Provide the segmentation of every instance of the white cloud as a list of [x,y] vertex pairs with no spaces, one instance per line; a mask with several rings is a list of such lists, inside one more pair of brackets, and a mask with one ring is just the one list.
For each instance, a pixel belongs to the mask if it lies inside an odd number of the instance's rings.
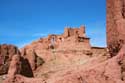
[[42,37],[47,36],[47,34],[41,33],[36,33],[31,36],[36,37]]
[[33,41],[28,41],[30,42],[21,42],[17,44],[16,45],[20,48],[21,48],[31,43]]

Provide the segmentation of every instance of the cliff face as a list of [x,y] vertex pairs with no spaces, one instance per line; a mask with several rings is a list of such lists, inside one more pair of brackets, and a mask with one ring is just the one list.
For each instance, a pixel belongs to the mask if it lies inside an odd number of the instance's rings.
[[[13,45],[3,44],[1,45],[0,46],[0,75],[3,75],[8,73],[12,74],[17,73],[25,76],[32,77],[33,77],[33,73],[30,65],[28,61],[27,62],[27,58],[23,57],[21,57],[21,54],[18,48],[15,46]],[[16,63],[15,64],[16,60],[15,58],[13,62],[13,59],[12,59],[16,54],[17,60],[18,58],[18,63]],[[12,70],[10,72],[7,70]],[[18,69],[15,68],[19,67],[18,68]],[[12,65],[11,67],[9,66]]]
[[107,29],[107,44],[110,52],[112,56],[116,55],[122,46],[125,42],[125,0],[107,0],[107,27],[106,25]]
[[4,45],[0,45],[0,75],[3,74],[7,74],[8,69],[12,58],[14,56],[12,55],[19,54],[19,51],[17,47],[13,45],[2,44]]
[[125,55],[124,57],[125,52],[124,54],[125,49],[121,51],[121,53],[118,51],[121,49],[123,49],[123,47],[125,44],[125,0],[107,0],[107,43],[109,50],[110,53],[112,57],[117,55],[119,53],[123,56],[124,56],[122,59],[121,63],[120,61],[121,69],[121,73],[124,77],[125,75]]

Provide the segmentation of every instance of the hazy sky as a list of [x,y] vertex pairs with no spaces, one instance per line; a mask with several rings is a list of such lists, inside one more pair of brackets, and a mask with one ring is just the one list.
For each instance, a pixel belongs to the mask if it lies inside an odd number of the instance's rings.
[[0,0],[0,44],[6,43],[10,44],[14,44],[20,47],[24,46],[26,44],[41,37],[43,37],[50,33],[53,33],[58,34],[63,33],[64,29],[64,27],[68,26],[73,27],[78,27],[81,25],[85,25],[86,27],[86,32],[87,36],[91,38],[91,45],[96,46],[106,46],[106,28],[105,30],[106,24],[106,0]]

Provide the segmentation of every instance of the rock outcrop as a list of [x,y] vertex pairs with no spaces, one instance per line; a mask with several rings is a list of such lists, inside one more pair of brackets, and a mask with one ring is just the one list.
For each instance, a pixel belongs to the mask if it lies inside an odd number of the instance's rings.
[[37,69],[36,68],[36,57],[37,57],[33,49],[29,47],[28,49],[24,48],[26,49],[23,49],[22,56],[27,58],[27,59],[29,62],[32,69],[33,70]]
[[[42,38],[23,48],[22,51],[23,52],[22,57],[27,59],[33,71],[36,67],[36,63],[35,65],[36,57],[37,56],[41,57],[44,59],[45,63],[41,68],[43,68],[39,70],[44,70],[41,72],[44,72],[46,66],[47,66],[48,70],[50,68],[45,64],[49,63],[50,65],[49,61],[55,57],[55,60],[51,60],[53,61],[58,61],[62,60],[64,64],[64,62],[68,63],[70,66],[63,65],[63,68],[59,69],[56,63],[56,62],[54,62],[52,66],[55,66],[55,68],[52,67],[47,72],[40,74],[40,76],[44,74],[46,77],[46,79],[41,77],[42,78],[28,78],[21,75],[18,75],[17,69],[20,68],[16,65],[19,61],[19,58],[15,59],[16,56],[13,56],[12,63],[13,63],[10,67],[9,71],[13,71],[10,73],[8,73],[8,77],[4,82],[5,83],[35,83],[33,82],[40,83],[125,83],[125,42],[124,44],[125,38],[124,39],[125,33],[125,28],[124,30],[125,24],[125,0],[107,0],[107,41],[108,49],[110,54],[110,58],[103,58],[108,55],[106,54],[99,56],[93,56],[97,49],[102,49],[98,51],[100,55],[100,51],[103,52],[104,49],[95,47],[92,48],[89,42],[89,38],[86,37],[85,33],[85,29],[83,26],[78,29],[79,28],[66,28],[64,34],[60,35],[50,35],[46,38]],[[92,56],[90,56],[86,58],[84,57],[90,55],[91,54]],[[57,62],[60,66],[62,63]],[[91,53],[92,50],[95,51]],[[72,64],[68,62],[70,62],[71,60]],[[88,52],[89,50],[89,53],[85,53]],[[76,62],[73,61],[76,60]],[[75,63],[78,62],[78,64]],[[10,74],[11,77],[9,77]],[[13,77],[15,78],[10,78]]]
[[125,79],[124,81],[121,73],[121,65],[119,63],[120,60],[121,62],[123,57],[124,59],[125,55],[124,57],[125,51],[124,52],[125,48],[125,45],[120,51],[118,55],[110,59],[100,63],[96,62],[98,61],[98,58],[94,59],[95,60],[90,60],[90,63],[88,60],[88,64],[78,66],[75,68],[76,67],[69,69],[68,69],[64,71],[62,71],[53,75],[53,77],[51,79],[47,80],[47,83],[124,83],[125,81]]
[[38,67],[42,65],[44,62],[44,60],[38,56],[37,55],[35,51],[32,47],[28,46],[24,48],[21,50],[21,56],[26,59],[28,60],[26,61],[28,61],[30,66],[33,72],[37,67]]
[[20,56],[18,55],[13,55],[12,60],[10,64],[7,77],[10,79],[6,80],[9,82],[7,83],[11,83],[14,82],[15,76],[16,74],[20,74],[21,66]]
[[[119,52],[120,48],[121,50],[124,44],[125,46],[125,0],[107,0],[107,43],[109,50],[109,51],[111,55],[111,57],[116,56]],[[121,66],[121,73],[123,77],[122,79],[124,80],[125,78],[124,79],[125,73],[125,57],[122,58],[124,59],[120,62]],[[121,51],[125,51],[125,49],[123,50]]]
[[[40,57],[46,62],[51,60],[58,55],[59,57],[59,55],[63,57],[65,58],[63,58],[62,59],[66,58],[69,59],[71,58],[68,58],[71,55],[75,57],[76,54],[79,53],[84,54],[86,52],[89,56],[89,54],[91,55],[92,54],[91,51],[90,39],[87,36],[86,38],[85,32],[85,28],[86,27],[82,26],[79,28],[65,28],[64,33],[60,35],[54,35],[56,34],[48,35],[48,37],[42,38],[38,39],[40,40],[35,41],[28,45],[23,48],[22,49],[23,52],[24,48],[27,54],[28,55],[29,55],[28,52],[29,54],[28,50],[32,50],[35,52],[35,55]],[[30,55],[34,55],[34,53],[30,53]],[[30,63],[34,61],[29,61]],[[68,57],[66,57],[64,56],[67,55]],[[35,68],[34,66],[33,71]],[[29,51],[31,52],[33,51]]]
[[[121,72],[121,65],[118,63],[122,61],[125,56],[125,46],[123,46],[119,53],[118,54],[118,55],[110,59],[103,62],[100,62],[98,57],[90,59],[87,63],[88,64],[82,64],[78,66],[77,64],[77,66],[73,66],[67,69],[67,68],[52,75],[49,79],[45,80],[41,78],[27,78],[20,75],[15,75],[15,79],[14,82],[10,82],[10,81],[8,82],[7,79],[3,82],[6,83],[32,83],[36,82],[37,83],[124,83],[125,81],[123,76]],[[9,78],[8,79],[10,80]]]
[[107,0],[107,43],[109,50],[109,51],[111,54],[111,56],[115,56],[118,52],[122,46],[125,42],[125,28],[124,30],[125,24],[125,0]]
[[[17,58],[20,67],[21,68],[17,70],[21,72],[18,72],[19,74],[29,77],[33,77],[33,74],[30,63],[29,62],[27,59],[27,58],[21,56],[21,54],[19,50],[16,46],[12,45],[11,45],[4,44],[0,45],[0,75],[2,75],[12,72],[12,74],[14,70],[15,71],[17,71],[16,66],[16,62],[15,62]],[[13,69],[14,66],[15,69]],[[8,71],[9,69],[10,71],[11,72]],[[14,62],[13,60],[14,58]],[[18,73],[16,72],[14,72],[16,73]]]
[[[32,43],[26,46],[19,51],[21,52],[20,61],[21,62],[20,65],[21,69],[19,75],[18,75],[13,72],[14,78],[15,79],[13,79],[9,77],[5,81],[5,83],[11,83],[11,81],[18,82],[15,80],[23,79],[23,81],[27,83],[26,78],[24,77],[23,76],[30,77],[33,77],[33,71],[35,71],[37,67],[41,66],[44,62],[46,63],[43,67],[44,67],[47,63],[49,66],[49,63],[55,65],[59,66],[62,65],[67,66],[65,65],[73,64],[73,63],[78,61],[82,64],[84,62],[80,62],[83,59],[88,56],[89,58],[92,54],[91,50],[92,50],[90,43],[89,38],[86,37],[85,32],[85,28],[86,27],[82,26],[79,28],[65,28],[65,32],[63,34],[59,35],[49,35],[48,37],[44,38],[40,38],[39,40],[35,41]],[[11,66],[10,67],[9,71],[11,71],[14,69]],[[61,68],[53,68],[56,70],[60,69]],[[15,61],[11,61],[15,63],[12,63],[16,65],[16,63]],[[15,65],[15,73],[17,68]],[[51,71],[49,68],[46,70]],[[45,68],[43,68],[43,72],[45,72],[44,69]],[[28,80],[34,80],[32,79],[34,78],[30,79]],[[51,70],[51,65],[50,68]],[[44,80],[39,80],[42,81]],[[64,69],[62,66],[62,68]],[[54,61],[56,62],[53,62]],[[60,62],[57,62],[58,61]]]
[[0,45],[0,75],[5,74],[7,74],[8,69],[13,55],[18,54],[20,53],[17,47],[13,45],[12,45],[2,44],[4,45]]

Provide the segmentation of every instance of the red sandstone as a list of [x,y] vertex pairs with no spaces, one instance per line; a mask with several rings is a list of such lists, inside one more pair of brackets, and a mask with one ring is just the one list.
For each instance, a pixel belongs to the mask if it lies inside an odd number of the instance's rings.
[[[86,37],[85,32],[85,28],[86,27],[82,26],[79,28],[65,28],[64,33],[65,34],[57,35],[49,35],[49,36],[45,38],[41,38],[38,40],[28,45],[21,49],[21,55],[15,55],[12,57],[12,61],[11,61],[8,73],[8,78],[3,82],[6,83],[35,83],[33,82],[40,83],[125,83],[125,43],[124,45],[125,37],[124,39],[125,33],[125,28],[124,30],[125,24],[125,0],[107,0],[107,42],[109,53],[108,53],[106,48],[91,47],[90,43],[89,42],[89,38]],[[31,78],[25,77],[23,69],[28,67],[21,67],[25,64],[24,63],[26,59],[29,65],[28,69],[30,67],[31,67],[31,71],[33,71],[35,78]],[[45,62],[40,64],[39,66],[35,63],[39,62],[38,57]],[[2,52],[6,53],[6,50],[1,51],[0,49],[0,52]],[[6,49],[6,45],[2,48]]]

